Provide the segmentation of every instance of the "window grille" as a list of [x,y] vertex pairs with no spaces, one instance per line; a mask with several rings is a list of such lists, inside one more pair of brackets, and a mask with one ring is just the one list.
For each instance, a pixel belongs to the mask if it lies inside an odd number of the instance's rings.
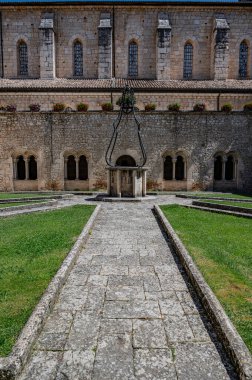
[[19,60],[18,64],[19,70],[19,75],[23,76],[27,76],[28,74],[28,53],[27,44],[24,42],[20,42],[18,46],[18,58]]
[[128,73],[130,77],[137,77],[138,75],[138,47],[137,43],[133,42],[130,42],[129,47],[129,62]]
[[74,44],[74,76],[83,76],[83,47],[81,42],[77,41]]
[[193,53],[193,47],[190,43],[186,43],[185,47],[184,48],[184,61],[183,78],[186,79],[191,79],[192,77],[192,71]]
[[244,41],[240,44],[239,57],[239,77],[241,78],[245,78],[247,77],[248,59],[248,46],[246,42]]

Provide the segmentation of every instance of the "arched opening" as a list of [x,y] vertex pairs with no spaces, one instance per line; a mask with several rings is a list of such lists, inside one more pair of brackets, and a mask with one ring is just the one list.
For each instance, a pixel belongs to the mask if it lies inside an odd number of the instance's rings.
[[23,76],[28,76],[28,50],[27,45],[24,41],[20,41],[17,46],[17,54],[18,60],[17,64],[18,70],[18,75]]
[[191,79],[192,77],[193,58],[193,47],[191,43],[189,42],[187,42],[184,47],[184,61],[183,74],[183,78],[186,79]]
[[234,178],[234,160],[232,156],[228,156],[227,160],[225,164],[225,180],[233,180]]
[[138,75],[138,46],[136,42],[135,41],[131,41],[129,44],[128,61],[128,73],[129,77],[137,77]]
[[170,156],[166,156],[164,162],[164,180],[172,180],[173,178],[173,168],[172,157]]
[[248,74],[248,45],[246,41],[242,41],[240,45],[239,54],[239,76],[242,80],[243,79],[247,78]]
[[25,164],[24,158],[23,156],[19,156],[17,160],[17,179],[21,180],[25,180],[26,179],[26,175]]
[[214,179],[217,180],[221,180],[222,178],[222,158],[219,154],[219,156],[215,157],[214,164]]
[[75,157],[73,155],[69,155],[67,161],[67,179],[70,180],[75,180],[76,178],[76,164]]
[[116,166],[133,167],[137,166],[136,165],[136,163],[134,159],[135,158],[130,157],[132,156],[127,155],[123,155],[118,158],[116,162]]
[[175,166],[175,179],[178,180],[183,180],[184,178],[184,161],[182,156],[177,156],[177,158]]
[[88,165],[86,157],[83,154],[81,157],[80,155],[79,162],[79,179],[82,180],[87,180],[88,178]]
[[76,76],[83,76],[83,47],[82,43],[78,40],[76,40],[73,44],[73,75]]
[[32,180],[36,180],[37,178],[37,164],[36,160],[34,156],[30,156],[28,164],[29,172],[29,179]]

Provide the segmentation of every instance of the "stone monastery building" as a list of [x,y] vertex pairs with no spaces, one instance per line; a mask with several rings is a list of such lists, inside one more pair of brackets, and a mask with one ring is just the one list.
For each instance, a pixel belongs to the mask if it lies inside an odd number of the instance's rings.
[[[163,190],[181,190],[200,189],[228,191],[252,192],[252,112],[243,112],[244,105],[252,102],[252,1],[235,2],[231,1],[206,2],[147,0],[92,0],[48,1],[0,0],[0,191],[39,190],[47,189],[84,190],[105,187],[107,175],[105,159],[105,152],[111,136],[118,108],[116,103],[125,85],[129,84],[135,91],[138,120],[141,124],[141,132],[147,155],[148,187]],[[123,121],[120,137],[114,153],[114,160],[126,164],[137,165],[140,153],[136,140],[136,130],[130,117]],[[56,103],[63,103],[67,106],[64,112],[52,112]],[[80,103],[88,103],[88,112],[76,112],[76,106]],[[115,111],[102,111],[101,104],[111,102]],[[168,105],[180,103],[180,112],[167,111]],[[194,104],[205,104],[206,111],[193,111]],[[222,112],[222,106],[229,102],[233,108],[232,112]],[[152,103],[156,105],[156,111],[144,111],[146,105]],[[29,107],[34,104],[40,105],[40,112],[32,112]]]

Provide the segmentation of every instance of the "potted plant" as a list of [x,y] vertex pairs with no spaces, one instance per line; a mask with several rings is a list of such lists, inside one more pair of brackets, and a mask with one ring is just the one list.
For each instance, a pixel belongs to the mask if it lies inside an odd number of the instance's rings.
[[146,104],[145,107],[145,111],[154,111],[156,108],[156,104],[152,103],[148,103],[150,104]]
[[197,112],[201,112],[206,111],[206,105],[203,103],[198,103],[194,105],[193,110],[193,111]]
[[66,107],[65,104],[61,103],[57,103],[53,105],[53,111],[56,112],[60,112],[64,111],[65,107]]
[[9,112],[16,112],[16,105],[7,105],[6,107],[6,111]]
[[89,105],[85,103],[78,103],[76,107],[78,112],[87,112],[87,111],[89,107]]
[[113,111],[113,104],[109,102],[101,104],[102,110],[105,111]]
[[170,104],[168,107],[168,109],[169,111],[178,112],[180,111],[180,107],[181,107],[179,103],[173,103],[175,104]]
[[243,110],[247,112],[252,112],[252,103],[247,103],[246,105],[245,103]]
[[224,112],[229,113],[231,112],[233,107],[232,106],[230,103],[225,103],[227,104],[223,104],[221,108],[221,111]]
[[31,112],[39,112],[40,110],[40,106],[41,105],[37,104],[33,103],[35,104],[31,104],[30,103],[29,108]]
[[[131,107],[135,105],[136,103],[136,97],[132,94],[128,93],[124,95],[124,105],[129,107],[131,106]],[[116,102],[116,105],[121,106],[123,100],[123,96],[120,96]]]

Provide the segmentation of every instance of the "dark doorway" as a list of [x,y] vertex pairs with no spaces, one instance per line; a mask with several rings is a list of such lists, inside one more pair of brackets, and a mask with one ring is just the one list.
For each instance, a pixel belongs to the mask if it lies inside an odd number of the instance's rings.
[[29,179],[32,180],[36,180],[37,178],[37,163],[34,156],[30,156],[29,161]]
[[177,160],[175,166],[175,176],[176,180],[183,180],[184,178],[184,164],[183,157],[181,156],[177,156]]
[[75,157],[72,155],[71,154],[68,158],[67,163],[67,179],[70,180],[75,180],[76,178],[76,166]]
[[86,157],[83,154],[81,157],[80,155],[79,162],[79,179],[82,180],[87,180],[88,178],[88,165]]
[[25,162],[23,156],[19,156],[17,162],[17,179],[21,180],[25,180],[26,179],[25,166]]
[[172,180],[173,178],[173,168],[172,157],[170,156],[166,156],[164,162],[164,180]]
[[134,167],[136,166],[136,162],[135,162],[134,158],[130,157],[132,156],[127,155],[123,155],[118,158],[116,162],[116,166],[130,167]]
[[221,180],[222,178],[222,158],[221,156],[217,156],[215,159],[214,164],[214,179],[217,180]]

